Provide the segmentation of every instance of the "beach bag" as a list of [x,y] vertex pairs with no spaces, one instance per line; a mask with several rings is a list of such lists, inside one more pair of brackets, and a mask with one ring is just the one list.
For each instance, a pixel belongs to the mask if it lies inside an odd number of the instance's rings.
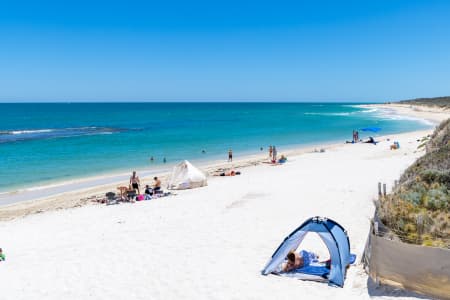
[[144,196],[142,195],[138,195],[137,197],[137,201],[141,201],[144,200]]

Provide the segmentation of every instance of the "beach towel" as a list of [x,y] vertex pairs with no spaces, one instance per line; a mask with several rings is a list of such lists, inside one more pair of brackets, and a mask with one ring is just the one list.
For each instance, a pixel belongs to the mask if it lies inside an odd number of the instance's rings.
[[[304,261],[304,267],[300,268],[287,272],[280,272],[276,274],[281,276],[295,278],[302,280],[306,280],[321,281],[327,280],[330,272],[330,269],[325,262],[317,262],[317,258],[314,253],[303,250],[300,252],[303,257]],[[349,264],[355,263],[356,259],[356,254],[350,254],[349,260]]]
[[317,264],[311,265],[296,269],[289,272],[284,272],[277,274],[281,276],[295,278],[305,280],[311,280],[322,281],[328,279],[328,276],[330,272],[330,269],[325,266],[325,264],[319,263]]

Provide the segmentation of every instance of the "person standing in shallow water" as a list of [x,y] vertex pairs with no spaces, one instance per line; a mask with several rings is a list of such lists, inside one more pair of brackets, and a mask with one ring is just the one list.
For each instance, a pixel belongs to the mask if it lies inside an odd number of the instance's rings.
[[269,158],[272,158],[273,150],[272,146],[270,144],[269,149]]
[[232,162],[233,156],[232,150],[231,148],[228,152],[228,162]]

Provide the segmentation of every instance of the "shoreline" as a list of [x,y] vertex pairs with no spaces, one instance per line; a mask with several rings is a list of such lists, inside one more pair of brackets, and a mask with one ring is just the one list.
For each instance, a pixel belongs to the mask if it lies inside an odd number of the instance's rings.
[[[90,202],[88,198],[104,196],[107,191],[117,192],[117,186],[128,184],[129,173],[114,173],[97,176],[78,178],[73,180],[42,186],[38,186],[20,191],[15,191],[0,193],[0,221],[49,210],[82,206]],[[436,125],[450,114],[449,112],[431,108],[421,109],[415,106],[400,104],[362,104],[361,107],[368,107],[395,110],[398,114],[426,120]],[[211,178],[211,173],[221,169],[240,169],[261,164],[268,159],[267,151],[249,154],[231,163],[218,160],[208,160],[195,164]],[[343,142],[328,141],[316,144],[289,148],[278,152],[292,158],[321,148],[328,150],[346,146]],[[137,168],[143,187],[145,182],[149,184],[154,176],[160,177],[165,185],[166,178],[175,164],[153,170],[145,170]],[[402,133],[382,135],[376,138],[384,140],[393,136],[397,137],[410,134],[424,135],[432,133],[434,128],[424,130],[410,131]]]
[[[193,156],[190,152],[188,156],[182,154],[171,160],[166,165],[159,161],[153,163],[149,161],[149,157],[143,157],[136,161],[123,164],[115,164],[114,159],[110,159],[107,168],[98,168],[86,166],[82,169],[76,168],[62,174],[57,173],[50,175],[43,176],[39,174],[28,176],[19,176],[19,180],[10,181],[6,177],[0,189],[0,206],[14,202],[50,196],[64,191],[63,186],[70,186],[67,190],[84,188],[126,180],[131,170],[135,170],[144,176],[164,173],[170,171],[178,159],[188,159],[196,165],[203,166],[222,162],[226,157],[226,149],[222,148],[220,152],[214,151],[205,155],[198,153]],[[294,149],[333,143],[341,143],[352,136],[346,131],[341,130],[335,134],[325,134],[326,130],[304,140],[293,137],[281,143],[275,143],[279,149]],[[268,145],[273,143],[266,140],[259,145],[246,145],[241,149],[235,149],[235,156],[245,158],[263,153],[258,150],[262,145],[266,152]],[[390,113],[384,113],[385,107],[373,116],[375,122],[377,118],[384,119],[397,119],[395,113],[393,118]],[[378,109],[366,109],[364,104],[343,105],[356,108],[362,112],[372,112]],[[422,122],[417,118],[413,118],[417,123],[415,129],[420,130],[430,126],[429,122]],[[403,127],[396,133],[411,131],[408,127]],[[37,169],[30,169],[27,174],[34,174]],[[59,163],[53,167],[58,169],[65,164]],[[122,157],[128,156],[125,152],[116,154]],[[18,174],[22,174],[26,169],[20,169]],[[389,133],[390,126],[383,128]],[[43,167],[44,171],[48,172],[48,168]],[[357,118],[364,117],[364,113]],[[354,114],[350,111],[349,115]],[[327,116],[322,118],[326,120]]]

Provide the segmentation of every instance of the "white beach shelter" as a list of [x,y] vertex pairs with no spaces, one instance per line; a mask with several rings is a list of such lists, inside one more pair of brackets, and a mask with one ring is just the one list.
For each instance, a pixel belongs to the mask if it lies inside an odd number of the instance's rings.
[[193,166],[189,161],[185,160],[174,167],[172,172],[168,180],[168,189],[187,189],[201,187],[207,185],[207,181],[206,177],[203,172],[202,172],[194,166]]

